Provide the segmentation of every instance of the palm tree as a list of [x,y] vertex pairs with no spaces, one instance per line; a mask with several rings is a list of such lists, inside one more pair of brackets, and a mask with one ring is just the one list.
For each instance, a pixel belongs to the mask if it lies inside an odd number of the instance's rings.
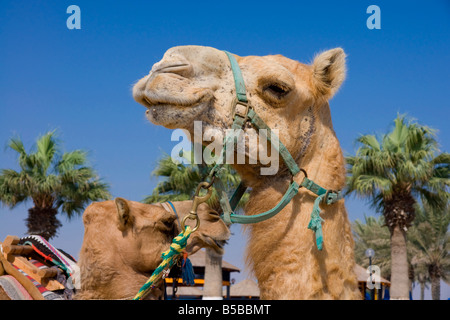
[[423,198],[432,204],[438,204],[441,199],[448,199],[448,192],[450,165],[450,156],[447,152],[434,156],[438,151],[434,130],[411,121],[407,121],[404,116],[398,116],[395,120],[395,125],[392,131],[384,135],[379,139],[373,135],[364,135],[356,139],[360,146],[355,155],[346,157],[348,167],[347,194],[354,193],[363,198],[367,198],[376,209],[383,214],[390,232],[391,248],[391,299],[408,299],[409,283],[408,274],[408,265],[406,245],[406,233],[414,218],[414,206],[417,200]]
[[59,144],[55,137],[55,132],[51,131],[37,139],[35,151],[27,152],[20,138],[12,138],[8,143],[8,147],[18,153],[18,163],[21,171],[16,171],[12,169],[0,169],[0,202],[12,209],[17,205],[30,199],[33,201],[34,206],[28,210],[27,226],[29,234],[41,235],[48,240],[56,236],[58,228],[62,225],[56,216],[59,210],[70,218],[76,214],[80,214],[89,202],[110,198],[107,185],[100,180],[93,169],[85,165],[86,161],[86,153],[80,150],[76,150],[71,152],[61,153]]
[[370,248],[374,250],[375,254],[372,261],[372,265],[377,265],[380,269],[382,278],[390,279],[390,236],[389,231],[384,222],[384,217],[377,218],[372,216],[364,216],[364,222],[357,219],[353,222],[352,226],[355,242],[355,259],[358,264],[364,267],[368,267],[369,261],[365,255],[365,251]]
[[415,250],[415,256],[413,261],[417,269],[422,271],[422,277],[431,281],[431,292],[433,300],[440,300],[440,280],[450,283],[450,256],[448,251],[450,246],[450,237],[448,230],[450,223],[450,204],[443,209],[434,207],[424,203],[416,212],[416,220],[413,228],[411,228],[409,238]]
[[419,263],[415,260],[416,258],[415,257],[412,263],[414,268],[414,280],[419,284],[420,288],[420,300],[424,300],[425,298],[425,289],[429,289],[429,285],[427,284],[431,281],[430,280],[426,266],[424,263]]
[[[195,191],[199,183],[208,180],[208,176],[213,166],[202,163],[198,164],[193,164],[193,154],[190,152],[183,152],[182,156],[191,164],[187,165],[177,161],[173,161],[170,155],[166,154],[159,160],[157,165],[151,175],[164,179],[157,184],[151,195],[146,196],[143,200],[144,203],[149,203],[169,201],[179,201],[192,199]],[[226,188],[230,190],[237,187],[240,182],[240,178],[236,171],[229,165],[224,165],[219,174],[220,177]],[[207,203],[220,214],[222,210],[219,203],[217,192],[213,189],[212,195]],[[248,199],[247,193],[242,197],[238,207],[241,209]]]
[[[375,254],[372,260],[372,264],[378,266],[381,272],[381,276],[387,279],[391,279],[391,260],[390,237],[390,233],[384,221],[384,215],[377,218],[372,216],[365,216],[365,221],[363,222],[358,219],[352,224],[352,229],[354,234],[355,244],[355,261],[362,266],[368,268],[369,262],[365,254],[366,250],[370,248],[374,250]],[[409,276],[409,290],[411,290],[415,279],[422,285],[423,280],[421,270],[411,263],[415,258],[416,253],[410,245],[407,245],[407,252]],[[407,234],[407,242],[409,243],[409,238]]]
[[[152,175],[164,178],[153,191],[153,193],[145,198],[142,202],[147,203],[170,201],[188,200],[192,198],[197,187],[200,182],[206,181],[213,165],[197,164],[193,164],[193,154],[189,152],[183,152],[182,156],[191,164],[187,165],[180,162],[174,161],[169,155],[165,154],[159,161],[157,166],[152,173]],[[213,298],[222,297],[222,256],[217,254],[211,249],[206,249],[205,270],[205,274],[204,297]],[[220,172],[220,178],[229,189],[236,188],[240,181],[240,177],[232,167],[225,164]],[[217,193],[214,189],[212,195],[207,203],[215,210],[220,213],[222,211],[218,199]],[[248,199],[248,194],[245,194],[239,203],[240,208]]]

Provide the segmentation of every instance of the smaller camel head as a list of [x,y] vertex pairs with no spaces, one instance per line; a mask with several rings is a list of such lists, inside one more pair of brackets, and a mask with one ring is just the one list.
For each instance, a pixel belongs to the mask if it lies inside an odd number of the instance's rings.
[[[173,212],[169,212],[157,204],[145,204],[116,197],[115,201],[106,201],[93,204],[86,209],[83,218],[85,232],[83,244],[80,256],[81,260],[90,258],[88,252],[95,252],[100,253],[103,249],[106,261],[107,253],[124,262],[132,269],[143,273],[150,272],[159,266],[162,252],[168,250],[173,238],[181,232],[180,222],[189,211],[193,201],[185,201],[173,202],[179,217]],[[200,228],[191,234],[188,240],[186,251],[191,254],[204,247],[211,248],[219,254],[223,254],[223,245],[230,235],[229,229],[221,219],[218,213],[205,204],[201,204],[198,208],[198,215],[200,219]],[[194,222],[188,219],[186,224],[193,227]]]
[[[118,229],[124,232],[131,228],[139,227],[143,231],[142,237],[150,237],[156,240],[147,239],[152,244],[155,251],[162,249],[159,254],[166,250],[175,236],[182,232],[180,223],[187,214],[189,214],[192,204],[191,200],[172,202],[178,214],[175,214],[172,210],[168,211],[159,206],[161,204],[143,204],[138,202],[130,201],[120,198],[115,198],[115,202],[117,209],[117,217]],[[200,221],[200,227],[190,235],[187,245],[186,250],[189,254],[193,254],[202,248],[211,248],[219,254],[223,254],[223,244],[229,237],[231,233],[216,211],[210,208],[207,204],[204,203],[199,205],[197,211]],[[186,224],[193,228],[196,221],[187,219]],[[166,241],[166,247],[158,248],[154,244],[162,244]]]

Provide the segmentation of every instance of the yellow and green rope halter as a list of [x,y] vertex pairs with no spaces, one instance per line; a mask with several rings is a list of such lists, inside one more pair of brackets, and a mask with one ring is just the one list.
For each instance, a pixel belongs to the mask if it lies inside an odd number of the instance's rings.
[[184,231],[174,238],[170,247],[167,251],[163,252],[161,256],[163,260],[144,285],[140,289],[139,291],[133,299],[134,300],[142,300],[149,292],[153,288],[154,288],[163,277],[163,271],[170,270],[173,265],[177,262],[180,257],[182,252],[186,247],[188,238],[192,232],[191,226],[186,226]]

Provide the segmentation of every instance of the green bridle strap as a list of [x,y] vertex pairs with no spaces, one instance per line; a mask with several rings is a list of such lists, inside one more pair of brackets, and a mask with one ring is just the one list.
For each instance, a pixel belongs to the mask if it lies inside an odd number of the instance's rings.
[[[233,223],[248,224],[264,221],[274,216],[282,210],[292,199],[298,192],[301,187],[304,187],[317,195],[313,208],[310,221],[308,228],[315,232],[317,246],[320,251],[323,245],[322,227],[321,225],[323,220],[320,216],[320,203],[331,204],[336,202],[342,198],[341,193],[324,189],[306,177],[306,172],[299,168],[297,164],[285,146],[265,123],[250,106],[246,93],[245,83],[239,66],[233,54],[224,51],[227,55],[230,62],[235,84],[237,101],[235,105],[240,104],[246,107],[246,113],[243,114],[236,111],[233,120],[232,129],[243,129],[246,122],[250,121],[253,126],[259,130],[264,129],[267,131],[267,138],[276,149],[283,159],[293,178],[301,171],[305,172],[305,177],[300,185],[293,179],[284,195],[275,207],[265,212],[251,216],[234,214],[234,212],[247,187],[241,182],[229,201],[225,187],[220,179],[215,179],[214,184],[217,190],[221,207],[223,211],[222,218],[227,225],[231,225]],[[225,162],[226,152],[226,145],[231,142],[235,145],[237,137],[234,135],[224,137],[224,143],[219,160],[213,168],[210,174],[212,176],[218,175],[221,168]],[[279,143],[277,144],[272,141],[276,139]]]
[[232,211],[236,211],[235,210],[239,202],[245,193],[247,189],[247,188],[242,181],[241,181],[233,194],[230,200],[230,204]]
[[245,83],[243,79],[241,71],[236,59],[235,58],[230,52],[226,51],[224,51],[227,55],[229,59],[234,78],[237,99],[242,102],[243,102],[247,103],[248,101],[246,94],[246,90]]
[[[251,122],[258,130],[263,129],[267,130],[267,139],[274,145],[272,142],[274,136],[278,142],[278,146],[277,150],[283,159],[291,173],[294,177],[300,170],[295,161],[287,149],[279,139],[275,135],[270,128],[256,113],[252,108],[248,108],[247,114],[243,117],[238,114],[235,114],[233,122],[232,129],[242,129],[244,126],[247,119],[250,119]],[[247,99],[245,83],[239,66],[236,59],[233,54],[229,53],[228,51],[224,51],[228,57],[233,74],[235,84],[237,101],[248,104],[248,99]],[[228,140],[226,136],[224,140],[225,141],[224,145],[225,147]]]
[[253,215],[247,215],[231,214],[230,217],[231,223],[248,224],[256,223],[264,221],[271,218],[280,212],[292,199],[298,192],[299,186],[295,181],[290,184],[288,189],[283,196],[276,206],[269,210],[265,212],[259,214]]
[[260,117],[256,113],[253,109],[249,109],[248,113],[248,117],[253,125],[259,130],[263,129],[267,130],[267,138],[273,146],[277,147],[277,144],[272,143],[273,136],[278,140],[278,146],[277,150],[291,173],[292,177],[293,176],[297,175],[300,171],[299,167],[287,149],[284,145]]

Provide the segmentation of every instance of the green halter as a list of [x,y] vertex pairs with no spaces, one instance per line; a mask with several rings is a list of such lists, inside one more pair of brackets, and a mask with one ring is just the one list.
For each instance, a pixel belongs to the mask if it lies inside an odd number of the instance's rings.
[[[308,228],[314,231],[316,235],[316,242],[319,250],[321,250],[323,245],[322,227],[321,224],[323,220],[320,216],[319,203],[331,204],[343,198],[341,192],[337,192],[325,189],[321,187],[308,178],[305,170],[299,168],[291,155],[280,139],[277,150],[285,163],[291,174],[294,178],[299,172],[303,172],[305,176],[304,180],[299,184],[293,179],[283,197],[275,207],[265,212],[251,216],[245,215],[241,215],[233,213],[237,205],[245,192],[247,187],[241,182],[235,191],[230,201],[229,200],[223,184],[220,179],[215,179],[214,183],[218,192],[219,200],[223,213],[222,218],[227,225],[231,225],[233,223],[248,224],[264,221],[274,216],[282,210],[292,199],[297,193],[302,186],[311,191],[318,196],[314,203],[313,210]],[[267,130],[267,137],[273,146],[277,146],[272,141],[276,136],[252,108],[247,98],[245,85],[240,68],[235,58],[231,53],[224,51],[227,55],[230,62],[234,78],[236,93],[236,98],[233,103],[232,109],[234,110],[232,129],[243,129],[246,122],[248,121],[258,130],[263,129]],[[233,135],[225,136],[221,155],[218,161],[210,173],[212,177],[217,175],[224,163],[225,157],[226,145],[231,142],[236,143],[237,136]]]

